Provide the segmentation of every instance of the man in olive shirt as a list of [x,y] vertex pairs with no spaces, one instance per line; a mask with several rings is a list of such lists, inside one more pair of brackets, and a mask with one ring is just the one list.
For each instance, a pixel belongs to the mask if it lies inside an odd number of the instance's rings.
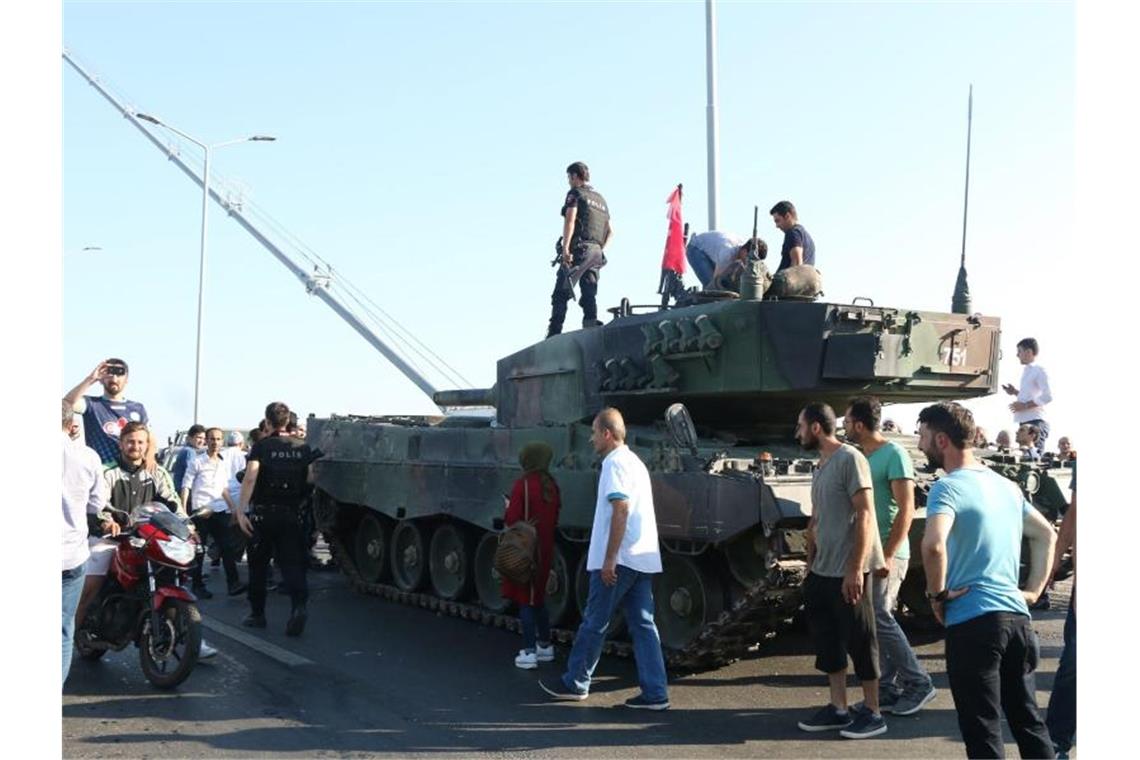
[[914,469],[910,455],[898,443],[887,440],[880,430],[881,404],[876,397],[865,396],[853,399],[845,414],[846,437],[861,448],[868,461],[871,473],[877,527],[883,550],[885,566],[872,575],[872,596],[880,658],[880,704],[884,709],[897,715],[910,715],[919,711],[936,696],[931,678],[922,667],[893,614],[901,585],[906,576],[910,557],[909,532],[914,512]]
[[[803,586],[806,617],[816,653],[815,667],[829,676],[830,702],[798,725],[800,729],[811,732],[838,730],[844,738],[861,739],[885,733],[887,728],[878,706],[879,661],[871,594],[871,573],[885,566],[872,500],[872,479],[867,461],[857,449],[836,439],[836,415],[828,404],[811,403],[800,412],[796,435],[803,449],[820,451],[820,462],[812,482],[812,514],[807,537],[807,558],[809,573]],[[846,679],[848,655],[862,686],[864,704],[852,710],[847,710]]]

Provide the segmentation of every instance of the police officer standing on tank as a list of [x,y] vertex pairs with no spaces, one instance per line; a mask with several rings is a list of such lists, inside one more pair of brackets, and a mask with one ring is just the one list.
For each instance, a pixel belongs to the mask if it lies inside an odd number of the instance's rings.
[[311,464],[323,454],[289,432],[290,410],[283,402],[273,402],[266,407],[265,418],[273,432],[256,442],[250,451],[241,490],[237,517],[240,528],[251,539],[248,547],[250,615],[242,622],[245,626],[263,628],[267,625],[265,614],[267,571],[270,558],[274,556],[292,600],[292,611],[284,632],[291,637],[302,634],[306,622],[308,538],[300,507],[311,487]]
[[573,296],[573,286],[580,284],[580,303],[583,313],[583,328],[598,326],[596,297],[599,270],[606,262],[603,250],[612,235],[608,207],[604,198],[589,183],[590,175],[588,167],[583,162],[575,162],[567,167],[567,176],[570,187],[561,210],[564,220],[563,225],[561,251],[562,260],[551,299],[552,309],[547,338],[561,333],[567,310],[567,303]]

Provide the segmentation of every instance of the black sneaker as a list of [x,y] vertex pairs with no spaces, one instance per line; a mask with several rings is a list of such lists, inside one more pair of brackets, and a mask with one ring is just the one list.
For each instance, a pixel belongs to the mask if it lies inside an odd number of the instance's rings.
[[242,625],[246,627],[257,628],[267,628],[267,622],[265,616],[251,613],[242,620]]
[[210,600],[214,596],[205,585],[194,585],[191,590],[197,598]]
[[658,711],[667,709],[671,706],[667,698],[657,701],[651,701],[640,694],[624,701],[624,706],[635,709],[645,709]]
[[853,721],[851,710],[840,713],[836,707],[830,703],[817,710],[809,719],[797,723],[800,729],[809,732],[818,732],[843,729],[851,725]]
[[306,607],[302,604],[293,609],[285,628],[285,632],[287,636],[299,636],[303,631],[306,623],[307,615]]
[[854,719],[849,726],[840,730],[840,736],[851,739],[863,739],[873,737],[884,733],[888,730],[885,721],[881,714],[877,716],[865,707],[857,711],[853,710],[849,712]]
[[588,693],[580,693],[569,689],[565,686],[560,677],[555,682],[553,686],[547,686],[543,681],[539,681],[539,686],[549,695],[557,700],[576,701],[582,701],[588,698]]
[[236,583],[228,586],[228,596],[237,596],[244,593],[248,590],[248,585],[243,583]]

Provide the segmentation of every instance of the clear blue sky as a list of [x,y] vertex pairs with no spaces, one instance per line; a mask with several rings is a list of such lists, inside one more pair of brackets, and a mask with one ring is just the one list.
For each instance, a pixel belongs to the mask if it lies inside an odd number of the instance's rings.
[[[704,5],[700,2],[666,4],[74,3],[63,4],[63,44],[135,106],[211,143],[257,132],[279,140],[218,149],[212,167],[432,347],[475,385],[492,384],[495,360],[541,338],[548,318],[552,250],[568,162],[584,159],[611,207],[616,235],[600,282],[600,306],[653,301],[666,227],[664,199],[676,182],[686,184],[685,217],[697,232],[706,228]],[[1074,263],[1074,14],[1069,4],[720,4],[721,228],[747,234],[754,204],[761,206],[762,236],[777,246],[781,236],[764,212],[778,199],[792,199],[816,241],[828,301],[868,296],[883,305],[948,311],[960,249],[967,88],[974,83],[974,133],[968,262],[975,309],[1004,319],[1002,382],[1019,380],[1014,342],[1035,335],[1054,383],[1053,439],[1078,427],[1067,405],[1078,372],[1064,350],[1079,334],[1061,307]],[[190,423],[201,193],[68,66],[63,71],[63,391],[108,355],[123,356],[133,367],[129,396],[145,402],[162,437]],[[430,413],[430,402],[223,213],[212,205],[206,290],[203,422],[251,427],[269,400],[283,399],[302,413]],[[1010,427],[1005,394],[973,405],[987,428]]]

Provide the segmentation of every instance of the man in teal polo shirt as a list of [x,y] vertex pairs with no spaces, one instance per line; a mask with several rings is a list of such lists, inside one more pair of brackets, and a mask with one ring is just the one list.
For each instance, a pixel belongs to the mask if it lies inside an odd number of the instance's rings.
[[861,448],[870,466],[877,525],[887,566],[874,572],[872,579],[872,601],[879,647],[880,669],[880,704],[883,709],[899,716],[917,713],[937,695],[931,677],[921,666],[904,633],[892,614],[909,565],[910,551],[908,535],[914,512],[914,472],[911,457],[901,445],[886,438],[880,430],[881,404],[877,398],[866,396],[853,399],[845,414],[845,436]]

